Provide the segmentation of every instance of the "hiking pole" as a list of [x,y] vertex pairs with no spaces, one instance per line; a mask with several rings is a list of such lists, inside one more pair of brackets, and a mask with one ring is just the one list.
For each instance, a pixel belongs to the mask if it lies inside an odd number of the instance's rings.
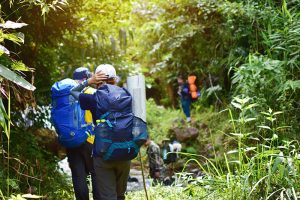
[[144,166],[142,160],[141,152],[139,150],[139,156],[141,165],[142,177],[143,181],[143,185],[146,197],[147,200],[149,200],[148,194],[145,181],[144,172]]

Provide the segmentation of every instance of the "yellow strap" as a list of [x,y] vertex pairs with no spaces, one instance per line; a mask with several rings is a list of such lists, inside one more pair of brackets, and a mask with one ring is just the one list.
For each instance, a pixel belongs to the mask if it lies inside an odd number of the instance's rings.
[[[92,123],[93,121],[92,117],[92,113],[88,110],[86,110],[85,113],[85,121],[88,123]],[[96,92],[96,89],[95,89],[91,87],[87,87],[84,89],[84,93],[87,94],[92,94]]]
[[86,94],[94,94],[96,91],[97,90],[91,87],[86,87],[83,92]]
[[86,141],[90,143],[91,144],[93,144],[94,143],[95,135],[90,135],[87,139]]
[[[92,117],[92,113],[88,110],[86,110],[85,113],[85,119],[86,123],[93,123]],[[86,94],[92,94],[96,92],[96,89],[95,89],[91,87],[86,87],[83,92]],[[87,140],[86,141],[92,144],[94,143],[95,136],[90,134],[89,132],[86,132],[88,136]]]

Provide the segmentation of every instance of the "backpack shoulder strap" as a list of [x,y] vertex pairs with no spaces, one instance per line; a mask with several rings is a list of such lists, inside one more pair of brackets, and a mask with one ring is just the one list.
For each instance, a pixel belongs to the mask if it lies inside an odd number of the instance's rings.
[[122,87],[122,88],[126,93],[127,95],[131,96],[131,95],[128,90]]

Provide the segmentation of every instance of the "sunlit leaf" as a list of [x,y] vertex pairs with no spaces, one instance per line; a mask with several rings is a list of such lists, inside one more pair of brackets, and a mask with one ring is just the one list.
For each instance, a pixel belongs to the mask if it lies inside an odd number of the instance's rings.
[[212,86],[206,89],[207,95],[208,96],[210,96],[214,93],[222,90],[222,87],[219,85],[215,85],[217,86]]
[[44,197],[42,196],[41,196],[30,194],[23,194],[22,197],[24,198],[35,199],[39,199]]
[[256,118],[249,118],[245,119],[245,122],[248,122],[256,120]]
[[279,126],[281,127],[277,127],[276,130],[287,129],[288,128],[292,128],[292,126]]
[[255,134],[255,132],[247,132],[249,133],[244,133],[244,135],[249,136],[253,134]]
[[256,149],[258,147],[249,147],[245,149],[245,152],[252,151]]
[[24,38],[20,38],[18,34],[16,33],[9,33],[11,34],[6,34],[5,33],[4,38],[13,42],[17,44],[24,43]]
[[266,117],[266,119],[272,122],[276,120],[276,118],[270,117]]
[[6,124],[5,120],[9,118],[8,117],[5,110],[2,100],[2,98],[0,98],[0,123],[3,128],[5,128]]
[[238,97],[234,97],[234,100],[241,104],[242,104],[242,99]]
[[7,98],[8,98],[7,93],[3,87],[2,88],[0,84],[0,92]]
[[268,109],[269,113],[272,113],[273,110],[270,108],[269,107],[269,111]]
[[41,15],[44,16],[46,15],[44,14],[47,14],[50,10],[49,6],[47,4],[43,4],[43,6],[41,10],[42,11]]
[[[4,52],[5,54],[9,55],[10,53],[10,51],[6,48],[4,46],[0,45],[0,57]],[[3,53],[1,54],[2,51]]]
[[239,137],[243,137],[243,134],[239,133],[230,133],[231,135]]
[[270,130],[272,129],[268,126],[262,125],[257,127]]
[[259,104],[254,103],[256,104],[250,104],[244,108],[247,110],[257,106]]
[[34,91],[36,88],[22,77],[18,75],[14,72],[0,64],[0,75],[5,78],[24,88],[29,90]]
[[236,102],[231,102],[232,105],[236,108],[242,109],[240,108],[242,108],[241,104],[235,103]]
[[233,160],[235,161],[230,161],[227,163],[235,163],[239,165],[242,163],[238,160]]
[[285,84],[285,90],[291,89],[295,91],[296,89],[300,89],[300,80],[288,80]]
[[278,139],[278,135],[277,134],[273,134],[272,138],[272,142],[273,141]]
[[249,139],[257,141],[260,141],[260,139],[256,137],[249,137]]
[[267,116],[271,116],[270,113],[262,112],[261,113]]
[[25,40],[25,36],[24,33],[20,32],[16,32],[18,33],[13,33],[19,38],[20,42],[24,44]]
[[245,104],[250,101],[250,98],[248,97],[244,98],[240,98],[236,97],[234,98],[238,103],[243,104]]
[[230,150],[232,151],[228,151],[227,154],[233,154],[238,152],[238,150]]
[[284,113],[281,111],[276,111],[278,112],[274,112],[273,115],[276,115]]
[[[264,145],[263,143],[262,147],[270,149],[270,146]],[[266,151],[265,150],[265,152],[266,152]]]
[[28,25],[29,24],[23,23],[18,23],[10,21],[6,21],[4,24],[0,24],[0,27],[7,29],[16,29],[21,28]]
[[289,149],[285,146],[279,146],[276,148],[281,149]]
[[18,62],[14,62],[11,67],[12,67],[13,70],[26,71],[30,71],[30,70],[23,62],[17,61]]

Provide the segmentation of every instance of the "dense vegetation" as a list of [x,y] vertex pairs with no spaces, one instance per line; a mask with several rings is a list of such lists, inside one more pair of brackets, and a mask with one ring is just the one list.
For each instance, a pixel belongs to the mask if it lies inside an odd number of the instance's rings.
[[[0,11],[0,122],[1,128],[0,197],[6,199],[18,194],[33,193],[53,199],[71,199],[72,191],[67,179],[58,172],[56,164],[58,158],[42,146],[34,133],[38,130],[51,128],[49,121],[50,86],[56,81],[70,76],[77,66],[89,66],[92,70],[101,63],[111,63],[116,67],[123,82],[129,74],[145,73],[148,97],[147,114],[150,135],[159,143],[167,136],[169,130],[183,114],[179,110],[176,91],[176,79],[178,75],[196,74],[198,78],[198,84],[201,88],[202,96],[193,106],[192,115],[196,126],[205,125],[206,131],[202,130],[197,140],[184,147],[182,157],[187,164],[194,163],[206,175],[197,179],[181,173],[180,183],[184,188],[171,188],[167,190],[163,187],[151,188],[151,199],[196,199],[200,197],[204,199],[297,199],[300,195],[299,173],[300,159],[299,135],[300,61],[300,0],[294,0],[164,0],[144,0],[128,1],[106,0],[61,0],[57,1],[39,0],[30,0],[18,1],[9,0],[1,2]],[[144,196],[142,192],[128,194],[128,200]],[[208,144],[213,148],[206,148]],[[18,23],[6,23],[12,21]]]

